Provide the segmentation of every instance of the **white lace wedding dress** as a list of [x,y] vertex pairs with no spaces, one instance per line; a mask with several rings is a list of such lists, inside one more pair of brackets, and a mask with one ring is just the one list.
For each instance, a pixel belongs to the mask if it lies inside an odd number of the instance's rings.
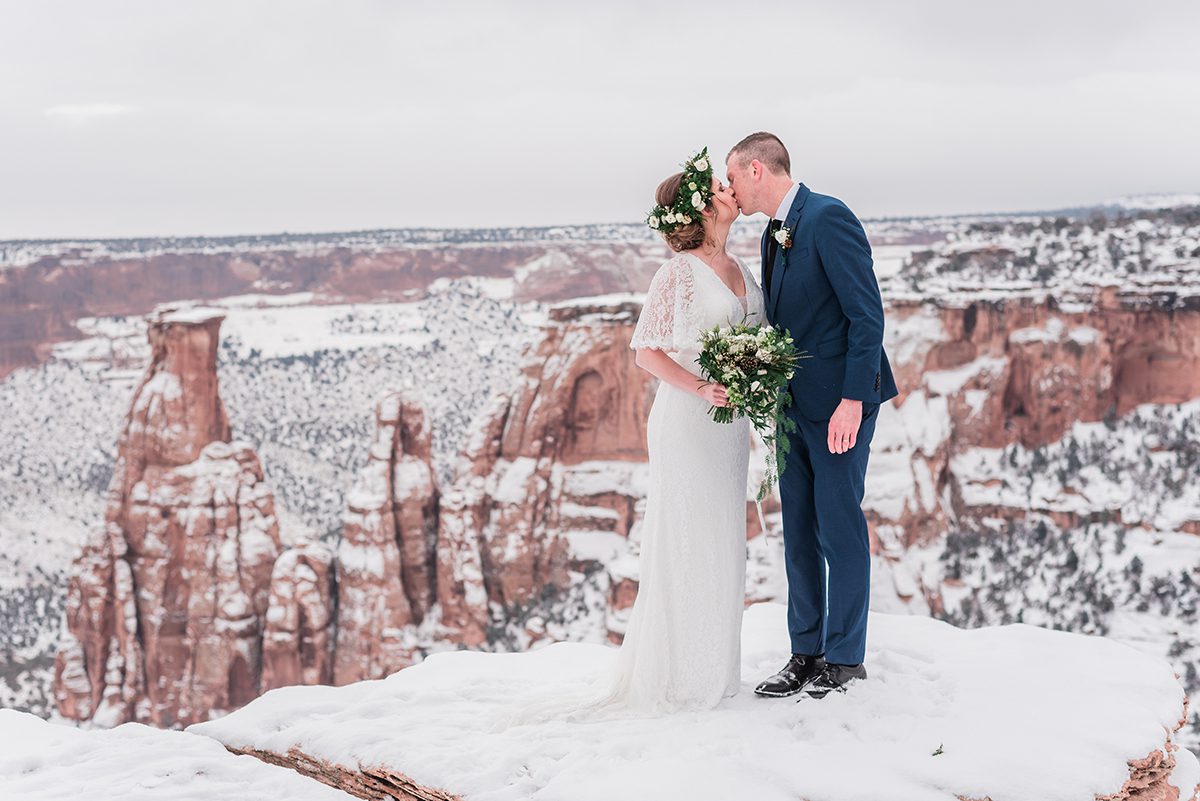
[[[710,708],[740,687],[740,638],[745,592],[747,484],[750,424],[744,417],[724,425],[711,419],[708,401],[661,381],[648,417],[649,485],[641,537],[639,589],[617,660],[612,695],[628,707],[649,712]],[[662,265],[653,280],[629,347],[673,350],[672,359],[698,377],[699,333],[718,324],[738,323],[747,312],[750,322],[764,322],[763,297],[748,269],[738,260],[746,289],[744,304],[701,259],[684,252]]]
[[[706,400],[660,381],[647,421],[649,484],[641,532],[639,589],[629,617],[624,639],[611,669],[599,674],[585,690],[531,705],[509,719],[509,725],[561,717],[572,719],[642,716],[711,708],[740,687],[740,640],[745,590],[747,489],[750,425],[744,417],[725,424],[713,421]],[[746,313],[751,323],[765,323],[762,290],[739,259],[747,295],[739,297],[698,257],[682,252],[662,265],[653,278],[629,347],[662,349],[689,372],[699,376],[699,335],[706,328],[740,322]]]

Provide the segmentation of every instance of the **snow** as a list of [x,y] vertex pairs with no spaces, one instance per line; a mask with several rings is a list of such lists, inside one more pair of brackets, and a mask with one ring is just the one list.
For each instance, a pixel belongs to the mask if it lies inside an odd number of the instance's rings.
[[935,395],[949,396],[959,392],[968,382],[977,377],[983,380],[986,386],[994,379],[1002,376],[1007,364],[1007,359],[984,356],[956,368],[938,371],[929,371],[924,374],[924,385]]
[[491,494],[495,504],[522,504],[528,499],[529,483],[537,468],[537,460],[531,457],[518,457],[510,462],[501,459],[497,464],[494,472],[499,476],[495,487]]
[[48,722],[28,713],[0,708],[0,797],[14,801],[58,801],[69,798],[85,798],[91,801],[205,801],[236,798],[240,801],[345,801],[348,795],[281,767],[272,766],[252,757],[232,754],[209,738],[130,723],[107,730],[84,730]]
[[278,358],[314,352],[323,349],[354,350],[363,348],[404,346],[418,350],[437,338],[428,328],[417,303],[379,303],[375,304],[337,304],[238,309],[230,311],[222,327],[222,338],[238,344],[243,355],[253,349],[257,350],[261,358]]
[[933,346],[948,339],[939,311],[933,304],[923,304],[908,314],[890,314],[885,324],[885,347],[896,365],[919,363]]
[[564,477],[563,490],[577,497],[614,493],[621,495],[645,495],[648,479],[648,464],[641,462],[598,460],[588,460],[564,469]]
[[146,383],[140,397],[142,404],[154,403],[161,399],[172,401],[179,400],[183,393],[182,386],[178,375],[163,370],[153,375]]
[[357,545],[344,539],[338,544],[337,553],[339,569],[349,574],[362,574],[383,578],[386,574],[386,567],[383,554],[379,547]]
[[[1167,663],[1106,639],[1017,625],[965,631],[929,618],[871,613],[867,660],[868,680],[822,701],[754,697],[752,686],[775,671],[787,658],[786,606],[765,602],[748,608],[743,625],[741,692],[710,711],[647,719],[570,722],[559,720],[504,728],[509,713],[528,704],[577,692],[615,657],[615,647],[561,642],[523,653],[442,652],[384,679],[338,687],[290,687],[274,690],[224,718],[188,727],[236,748],[250,746],[282,753],[297,745],[305,754],[345,765],[385,765],[428,787],[443,788],[473,801],[689,798],[694,801],[737,798],[821,801],[950,801],[958,797],[1063,801],[1117,791],[1129,776],[1126,762],[1160,749],[1183,709],[1184,694]],[[1180,749],[1178,778],[1192,782],[1196,757]]]
[[176,308],[174,303],[157,309],[158,319],[164,322],[187,324],[197,324],[220,319],[224,317],[224,313],[221,309],[203,306],[197,306]]
[[876,275],[881,279],[889,278],[899,273],[902,269],[907,259],[916,246],[909,244],[896,245],[892,244],[877,245],[872,249],[873,265]]
[[627,550],[627,543],[626,539],[615,532],[598,530],[594,531],[580,530],[570,530],[565,533],[568,542],[568,546],[572,557],[582,561],[595,561],[604,564],[615,562],[619,556]]

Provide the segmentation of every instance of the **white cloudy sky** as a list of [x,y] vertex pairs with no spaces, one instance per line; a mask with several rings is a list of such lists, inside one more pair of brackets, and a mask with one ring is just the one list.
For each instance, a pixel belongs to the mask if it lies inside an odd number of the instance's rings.
[[417,226],[533,225],[641,219],[658,181],[701,144],[721,156],[743,134],[762,129],[778,132],[792,151],[794,175],[812,187],[841,197],[863,216],[1060,207],[1129,193],[1200,190],[1200,56],[1200,2],[1081,2],[706,2],[404,2],[400,0],[127,2],[0,1],[0,238],[242,233]]

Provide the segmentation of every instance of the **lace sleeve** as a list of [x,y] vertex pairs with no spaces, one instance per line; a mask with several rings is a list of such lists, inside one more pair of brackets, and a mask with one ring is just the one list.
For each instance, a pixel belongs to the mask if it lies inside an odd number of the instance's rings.
[[651,348],[667,351],[679,350],[686,347],[686,323],[693,300],[693,290],[692,277],[689,266],[683,259],[675,258],[663,264],[653,277],[629,346],[633,349]]

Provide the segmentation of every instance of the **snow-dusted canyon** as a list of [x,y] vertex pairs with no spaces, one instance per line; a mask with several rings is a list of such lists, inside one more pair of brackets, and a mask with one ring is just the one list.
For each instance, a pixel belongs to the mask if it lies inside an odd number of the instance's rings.
[[[645,413],[652,387],[625,347],[645,284],[664,251],[633,226],[490,232],[389,232],[294,240],[0,244],[9,305],[35,297],[22,337],[6,340],[0,475],[0,621],[0,699],[3,705],[87,728],[139,721],[284,755],[325,720],[330,697],[379,710],[410,696],[393,714],[338,719],[347,736],[306,756],[356,770],[373,725],[416,738],[483,706],[498,711],[553,664],[602,663],[636,592]],[[865,500],[876,548],[869,692],[837,700],[852,726],[794,704],[762,716],[749,693],[691,730],[646,728],[672,738],[729,729],[723,752],[738,754],[766,797],[869,797],[886,780],[900,798],[1045,798],[1128,793],[1127,780],[1195,792],[1195,759],[1172,746],[1200,747],[1200,718],[1181,701],[1200,687],[1200,489],[1200,207],[1185,206],[1063,215],[878,221],[869,225],[888,310],[887,341],[903,394],[881,410]],[[637,748],[549,727],[527,741],[475,731],[488,762],[460,768],[438,756],[447,740],[428,736],[416,761],[409,741],[389,741],[395,772],[464,797],[579,797],[595,758],[614,759]],[[779,643],[767,630],[783,590],[777,499],[764,504],[766,531],[749,503],[749,603],[745,683],[774,671]],[[756,736],[872,748],[888,772],[835,786],[856,757],[810,750],[813,769],[764,777],[753,770]],[[1048,696],[986,694],[1001,665],[983,657],[1008,645],[1018,654],[1048,643],[1069,682],[1037,688]],[[99,730],[74,741],[9,712],[0,737],[56,737],[63,762],[121,747]],[[1015,622],[1106,637],[1134,647],[1020,626],[966,633],[925,619],[931,615],[971,629]],[[613,792],[676,763],[677,755],[608,776]],[[17,760],[4,763],[21,787],[36,787],[48,768]],[[105,284],[94,297],[52,291],[84,275]],[[1058,768],[1019,760],[1044,756],[1058,742]],[[900,730],[939,738],[929,746],[887,734]],[[182,289],[141,279],[186,274]],[[754,231],[744,229],[735,246],[753,255]],[[476,682],[473,671],[500,671],[496,686]],[[445,653],[463,648],[524,654]],[[929,668],[913,650],[936,652]],[[1005,750],[1018,737],[1029,752]]]

